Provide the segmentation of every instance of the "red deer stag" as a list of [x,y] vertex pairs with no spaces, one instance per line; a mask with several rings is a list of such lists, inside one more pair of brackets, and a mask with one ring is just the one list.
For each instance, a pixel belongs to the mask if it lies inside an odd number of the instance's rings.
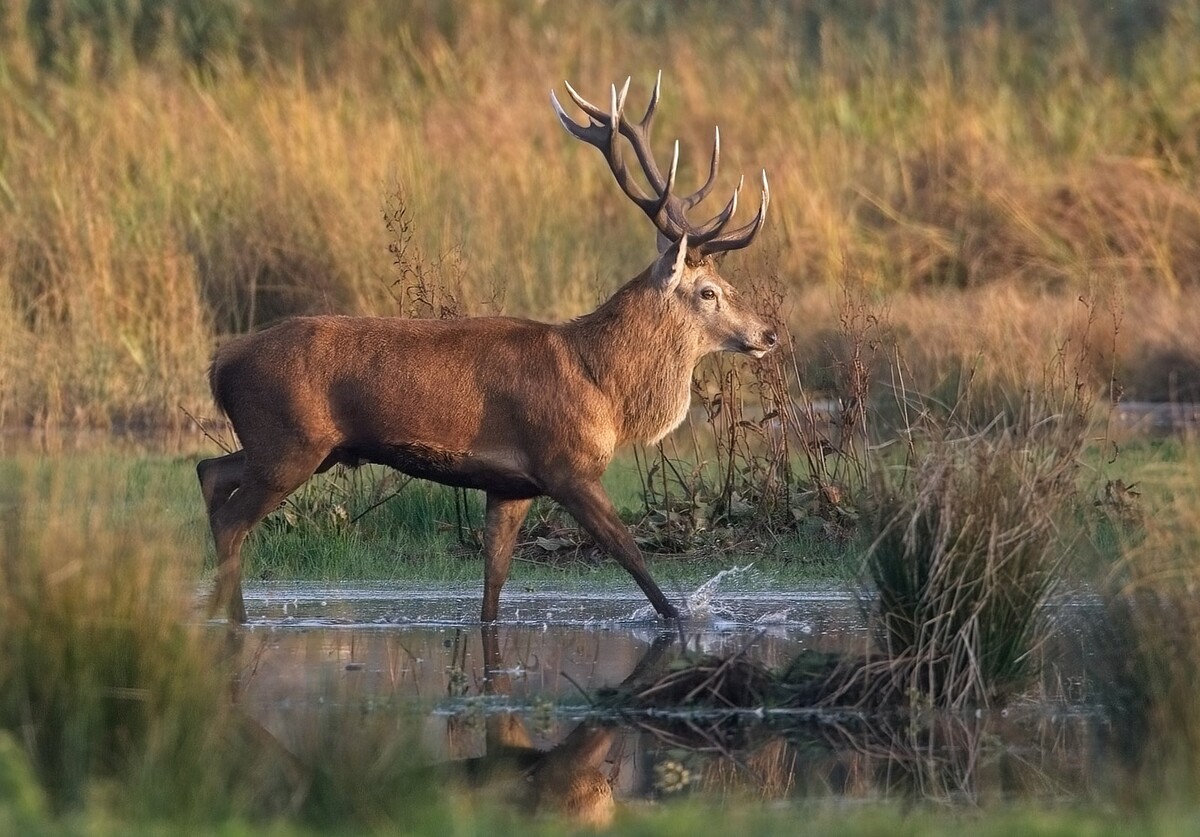
[[[723,350],[761,357],[777,343],[776,331],[748,309],[715,267],[722,253],[748,246],[762,227],[770,198],[764,171],[761,205],[754,219],[739,228],[725,230],[737,207],[738,190],[713,219],[695,226],[686,214],[710,193],[719,167],[719,132],[715,139],[708,179],[698,191],[683,197],[674,194],[679,145],[665,177],[650,150],[649,131],[660,94],[657,82],[643,119],[634,123],[623,116],[628,80],[619,92],[613,86],[610,114],[583,99],[567,84],[570,97],[587,116],[586,124],[574,123],[551,93],[557,117],[573,136],[601,150],[623,192],[651,219],[658,231],[659,257],[592,313],[558,325],[500,316],[443,320],[334,316],[294,317],[219,348],[210,369],[211,392],[240,439],[242,450],[198,463],[197,470],[216,547],[219,567],[210,612],[225,608],[231,621],[244,622],[240,550],[249,530],[313,475],[338,464],[381,463],[420,478],[486,491],[485,563],[482,621],[494,622],[520,526],[536,496],[551,496],[634,578],[661,617],[679,614],[650,576],[639,549],[599,481],[619,445],[633,441],[658,441],[683,421],[688,409],[693,368],[704,355]],[[650,195],[632,181],[621,152],[621,136],[632,146],[650,188]]]

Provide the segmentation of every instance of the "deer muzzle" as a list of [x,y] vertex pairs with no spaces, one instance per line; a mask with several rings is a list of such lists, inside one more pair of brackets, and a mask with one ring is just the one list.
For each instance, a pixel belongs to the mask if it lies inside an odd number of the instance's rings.
[[747,354],[756,359],[762,358],[778,344],[778,335],[775,329],[770,327],[764,327],[757,336],[751,339],[744,340],[736,350],[742,353]]

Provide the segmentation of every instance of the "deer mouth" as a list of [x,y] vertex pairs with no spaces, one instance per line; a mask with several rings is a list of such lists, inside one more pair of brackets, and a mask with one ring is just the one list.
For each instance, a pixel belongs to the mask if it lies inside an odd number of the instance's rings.
[[735,347],[735,351],[748,355],[755,359],[761,359],[772,351],[776,344],[776,341],[772,341],[754,342],[743,340]]
[[759,344],[742,341],[735,346],[731,347],[733,351],[750,356],[755,359],[760,359],[771,351],[771,347]]
[[762,333],[759,341],[754,341],[742,339],[737,350],[756,359],[760,359],[770,352],[778,343],[778,336],[774,328],[767,328]]
[[721,348],[727,351],[735,351],[740,355],[749,355],[756,360],[760,359],[770,351],[773,347],[759,343],[752,343],[749,341],[732,341]]

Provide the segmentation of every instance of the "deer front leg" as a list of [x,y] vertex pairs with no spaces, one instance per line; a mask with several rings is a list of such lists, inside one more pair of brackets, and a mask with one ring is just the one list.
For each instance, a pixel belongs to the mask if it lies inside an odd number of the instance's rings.
[[482,623],[491,623],[497,619],[499,595],[508,575],[519,529],[531,506],[533,499],[514,499],[501,497],[489,492],[486,502],[486,518],[484,538],[485,563],[484,574],[484,591],[481,615]]
[[659,614],[666,619],[678,618],[678,611],[667,599],[648,572],[641,552],[625,524],[620,519],[610,499],[598,480],[563,486],[549,495],[562,505],[583,528],[596,540],[599,545],[629,572]]

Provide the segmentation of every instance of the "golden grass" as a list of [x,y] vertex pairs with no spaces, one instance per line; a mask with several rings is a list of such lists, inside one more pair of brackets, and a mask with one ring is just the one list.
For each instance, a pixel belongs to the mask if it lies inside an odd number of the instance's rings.
[[[1052,19],[1053,43],[993,18],[951,30],[931,14],[853,22],[829,15],[811,38],[799,8],[740,15],[707,5],[689,14],[664,5],[566,10],[541,4],[419,4],[404,14],[371,3],[347,12],[318,4],[273,15],[253,4],[243,6],[241,55],[214,52],[196,72],[183,41],[144,63],[113,58],[102,75],[98,47],[84,48],[74,73],[38,72],[35,43],[12,17],[5,29],[0,85],[0,423],[155,424],[180,420],[177,405],[211,412],[203,383],[206,358],[219,337],[305,310],[394,313],[404,308],[380,211],[399,183],[426,261],[456,288],[465,310],[560,318],[580,314],[651,259],[649,226],[616,190],[598,155],[563,134],[548,106],[547,91],[569,77],[583,93],[604,100],[607,82],[633,74],[631,109],[645,102],[655,69],[663,69],[664,100],[656,133],[662,155],[675,135],[683,141],[683,183],[700,177],[714,124],[724,127],[724,190],[767,167],[774,195],[768,229],[754,248],[729,260],[743,278],[774,271],[794,299],[839,282],[847,263],[897,310],[912,306],[940,319],[913,322],[912,333],[926,354],[946,353],[938,323],[975,317],[975,301],[939,295],[933,303],[906,292],[1015,285],[1006,328],[1034,335],[1090,283],[1127,287],[1139,303],[1125,321],[1130,355],[1186,393],[1193,368],[1178,301],[1200,279],[1200,217],[1194,139],[1200,89],[1182,68],[1200,45],[1194,0],[1178,0],[1162,28],[1135,45],[1124,71],[1072,30],[1085,3]],[[983,348],[1001,363],[1035,368],[1045,354],[1019,355],[1003,333]],[[810,311],[793,302],[794,326],[811,329]]]

